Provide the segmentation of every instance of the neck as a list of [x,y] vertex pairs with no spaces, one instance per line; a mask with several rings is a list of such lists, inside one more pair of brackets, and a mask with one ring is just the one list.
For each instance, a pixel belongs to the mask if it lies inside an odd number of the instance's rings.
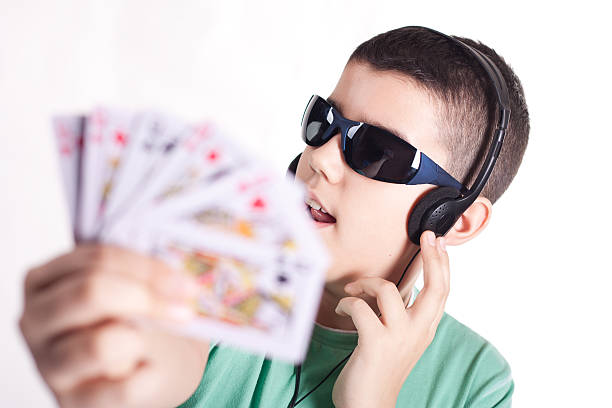
[[[315,322],[324,326],[337,329],[357,331],[351,317],[341,316],[335,313],[335,309],[340,299],[349,296],[344,292],[343,287],[351,280],[341,279],[335,281],[327,282],[326,281]],[[422,268],[422,262],[420,253],[415,259],[410,267],[407,271],[398,288],[401,295],[404,300],[404,305],[408,304],[415,283]],[[402,257],[402,261],[399,264],[400,268],[394,268],[393,273],[378,275],[395,283],[399,280],[406,266],[418,248],[413,248],[407,257]],[[381,313],[378,309],[376,299],[363,294],[358,297],[363,298],[373,310],[377,314]]]

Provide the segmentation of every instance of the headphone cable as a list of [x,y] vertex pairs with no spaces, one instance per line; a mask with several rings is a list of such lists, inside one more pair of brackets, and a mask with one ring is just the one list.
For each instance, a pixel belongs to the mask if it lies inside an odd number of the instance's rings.
[[[294,393],[291,400],[286,408],[292,408],[296,406],[313,392],[329,378],[334,371],[346,361],[349,359],[353,352],[352,350],[348,355],[335,366],[320,382],[305,395],[303,397],[296,401],[299,391],[299,380],[300,382],[302,364],[298,364],[294,366],[294,368],[296,375],[296,379]],[[396,284],[396,287],[399,287],[400,282],[402,281],[408,269],[415,259],[420,252],[421,248],[419,247],[415,254],[413,255],[408,264],[404,270],[400,278]],[[380,317],[381,313],[377,316]]]

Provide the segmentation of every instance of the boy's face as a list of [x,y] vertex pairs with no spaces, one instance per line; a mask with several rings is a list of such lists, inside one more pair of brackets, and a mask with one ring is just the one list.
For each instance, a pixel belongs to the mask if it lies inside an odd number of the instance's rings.
[[[341,136],[339,132],[322,146],[316,147],[306,146],[296,171],[296,177],[306,185],[307,189],[318,197],[321,205],[337,220],[318,229],[332,255],[332,263],[327,274],[328,290],[336,289],[343,294],[343,284],[362,276],[378,276],[397,282],[413,251],[409,251],[412,244],[407,235],[408,216],[414,204],[433,185],[420,185],[410,186],[383,182],[370,179],[357,173],[347,165],[340,147]],[[365,64],[351,62],[346,66],[336,87],[328,99],[337,105],[342,115],[348,119],[384,126],[422,151],[443,167],[446,162],[446,156],[439,140],[436,126],[434,101],[408,78],[398,73],[375,71]]]

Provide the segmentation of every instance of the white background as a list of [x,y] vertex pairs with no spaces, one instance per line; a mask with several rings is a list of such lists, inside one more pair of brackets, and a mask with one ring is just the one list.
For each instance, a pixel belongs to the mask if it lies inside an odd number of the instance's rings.
[[452,287],[446,310],[493,343],[510,363],[516,385],[514,404],[520,407],[602,406],[609,404],[611,319],[609,251],[610,211],[610,36],[608,14],[594,2],[573,2],[570,8],[562,2],[446,2],[319,1],[293,2],[227,1],[0,1],[0,289],[0,407],[51,407],[54,400],[40,379],[16,327],[22,301],[22,281],[26,268],[71,248],[69,227],[48,120],[51,113],[88,109],[99,102],[126,107],[157,107],[190,119],[213,118],[270,160],[280,173],[303,147],[298,129],[304,107],[311,93],[330,94],[350,53],[358,44],[376,34],[405,25],[425,25],[448,33],[474,38],[494,47],[513,67],[524,85],[532,122],[530,141],[522,166],[512,186],[496,205],[490,227],[473,242],[450,250]]

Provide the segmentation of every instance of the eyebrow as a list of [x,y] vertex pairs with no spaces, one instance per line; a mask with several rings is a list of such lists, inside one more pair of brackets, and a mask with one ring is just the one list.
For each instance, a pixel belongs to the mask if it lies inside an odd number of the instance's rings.
[[[377,127],[382,129],[405,141],[409,143],[408,138],[406,137],[400,132],[390,127],[386,126],[375,120],[371,120],[364,116],[362,120],[350,119],[353,120],[363,122]],[[342,115],[344,116],[342,107],[341,103],[331,98],[327,98],[327,102]]]

